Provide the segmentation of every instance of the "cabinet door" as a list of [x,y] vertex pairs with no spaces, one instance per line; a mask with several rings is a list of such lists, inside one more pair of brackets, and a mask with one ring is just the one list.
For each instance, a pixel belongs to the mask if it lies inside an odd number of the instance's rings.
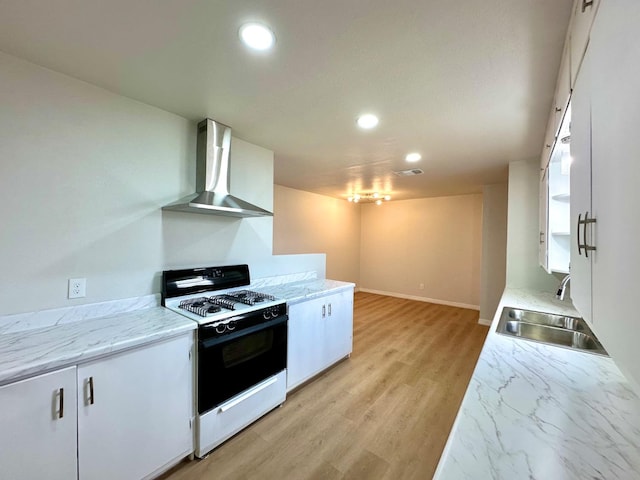
[[554,110],[552,113],[554,117],[554,135],[557,136],[559,131],[569,103],[571,90],[570,61],[570,37],[567,37],[568,39],[565,46],[557,81],[556,90],[554,98]]
[[601,4],[593,30],[589,48],[592,62],[592,192],[593,212],[596,219],[593,242],[597,249],[593,255],[593,315],[595,331],[605,347],[625,374],[640,386],[640,358],[636,340],[639,330],[637,294],[640,290],[640,252],[639,245],[640,233],[638,189],[640,174],[640,139],[638,132],[640,122],[640,39],[637,34],[640,23],[640,3],[636,0],[617,0]]
[[68,480],[77,478],[77,466],[76,451],[77,447],[76,370],[74,366],[66,369],[0,387],[0,477],[13,480],[52,479]]
[[589,40],[591,27],[599,6],[600,0],[575,0],[574,5],[574,11],[571,24],[571,34],[570,38],[571,46],[571,85],[575,87],[583,59]]
[[555,141],[555,133],[554,129],[555,119],[555,115],[552,113],[549,117],[544,139],[543,150],[541,156],[540,168],[541,174],[541,179],[543,173],[547,167],[550,160],[553,145]]
[[548,187],[549,183],[548,178],[548,167],[543,170],[543,176],[540,182],[539,201],[539,264],[549,273],[551,273],[548,267],[548,197]]
[[570,211],[570,237],[571,241],[570,262],[571,281],[570,288],[570,295],[574,305],[585,319],[592,325],[591,302],[591,265],[592,253],[588,259],[584,250],[578,251],[578,234],[580,234],[580,241],[584,242],[584,226],[578,226],[578,217],[584,218],[586,212],[592,214],[591,201],[591,111],[590,88],[590,51],[585,54],[582,71],[572,95],[572,108],[571,139],[570,148],[572,160],[570,171],[570,188],[571,192]]
[[190,425],[193,413],[193,373],[190,353],[193,345],[193,333],[171,340],[121,354],[78,367],[78,449],[79,477],[84,480],[91,479],[141,479],[163,468],[193,451],[193,443]]
[[287,389],[291,390],[313,376],[322,369],[322,340],[324,336],[324,323],[321,315],[324,304],[323,298],[299,303],[289,306],[288,334],[287,345]]
[[352,289],[331,295],[326,298],[327,314],[325,320],[325,349],[324,360],[325,368],[350,354],[352,350],[353,312],[353,290]]

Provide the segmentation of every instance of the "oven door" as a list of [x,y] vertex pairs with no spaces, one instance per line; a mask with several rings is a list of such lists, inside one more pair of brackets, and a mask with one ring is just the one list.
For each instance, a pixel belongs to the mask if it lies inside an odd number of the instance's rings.
[[198,413],[202,414],[215,407],[232,397],[269,377],[278,373],[286,368],[287,342],[287,315],[282,315],[264,323],[221,337],[207,338],[201,326],[198,350]]

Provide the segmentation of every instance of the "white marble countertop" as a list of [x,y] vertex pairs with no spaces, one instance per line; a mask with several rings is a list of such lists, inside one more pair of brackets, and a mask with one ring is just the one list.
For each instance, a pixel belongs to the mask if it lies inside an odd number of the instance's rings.
[[434,477],[439,480],[484,479],[640,479],[640,400],[611,358],[514,338],[495,333],[502,308],[506,306],[579,316],[568,302],[559,302],[551,294],[519,289],[507,289],[504,293]]
[[196,323],[163,307],[155,307],[88,320],[77,321],[0,335],[0,385],[60,368],[85,362],[107,354],[154,342],[196,329]]
[[[159,299],[155,295],[151,296],[35,312],[5,316],[0,320],[0,385],[8,383],[70,365],[82,363],[118,351],[150,343],[196,329],[197,323],[165,308],[156,306]],[[268,293],[285,300],[291,304],[355,287],[353,283],[317,278],[314,271],[262,279],[252,282],[249,288]]]
[[346,289],[354,288],[356,284],[328,279],[311,279],[301,281],[291,282],[274,285],[264,286],[251,284],[251,288],[286,300],[288,304],[293,304],[334,293]]

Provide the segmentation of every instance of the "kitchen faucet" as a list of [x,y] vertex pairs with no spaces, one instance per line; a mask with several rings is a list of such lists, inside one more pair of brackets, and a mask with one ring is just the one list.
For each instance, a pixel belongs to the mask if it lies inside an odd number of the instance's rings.
[[559,300],[564,300],[565,293],[567,284],[569,283],[570,279],[570,274],[567,274],[562,280],[557,291],[556,296]]

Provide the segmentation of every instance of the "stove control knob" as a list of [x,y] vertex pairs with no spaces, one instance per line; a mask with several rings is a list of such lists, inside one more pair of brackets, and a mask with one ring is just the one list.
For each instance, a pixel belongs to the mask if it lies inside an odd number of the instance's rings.
[[225,332],[227,328],[225,324],[220,323],[215,326],[215,329],[216,333],[221,334]]
[[266,320],[270,319],[271,317],[269,310],[265,310],[263,313],[263,318]]
[[236,327],[237,322],[235,321],[229,321],[226,326],[227,328],[227,330],[231,331],[235,329]]

